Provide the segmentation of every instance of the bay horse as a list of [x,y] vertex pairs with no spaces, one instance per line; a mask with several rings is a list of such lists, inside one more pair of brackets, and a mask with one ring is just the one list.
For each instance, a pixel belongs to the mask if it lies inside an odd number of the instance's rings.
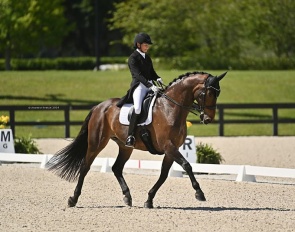
[[[163,87],[155,103],[153,110],[153,122],[145,127],[150,131],[154,148],[162,154],[164,154],[160,175],[157,181],[148,193],[148,198],[144,205],[145,208],[153,208],[153,200],[158,190],[168,177],[168,173],[170,168],[174,162],[178,163],[188,175],[195,192],[195,199],[202,201],[206,201],[204,194],[192,171],[192,167],[179,151],[179,147],[183,144],[187,134],[186,118],[191,110],[199,110],[201,122],[205,124],[211,123],[215,116],[217,98],[220,92],[220,87],[219,82],[226,74],[226,72],[218,76],[212,76],[211,74],[203,72],[190,72],[182,75],[170,82],[168,86]],[[123,201],[128,206],[132,206],[132,199],[130,190],[123,176],[123,167],[130,157],[133,149],[124,145],[128,134],[128,126],[122,125],[119,121],[120,108],[116,106],[119,98],[111,98],[93,107],[85,120],[77,137],[67,146],[59,151],[47,162],[46,167],[65,180],[72,181],[78,180],[73,196],[70,196],[68,200],[68,206],[73,207],[77,204],[82,188],[84,180],[95,158],[105,147],[111,138],[119,147],[118,155],[112,168],[112,170],[119,183],[123,193]],[[134,148],[146,151],[147,149],[140,137],[137,130],[135,134],[136,143]]]

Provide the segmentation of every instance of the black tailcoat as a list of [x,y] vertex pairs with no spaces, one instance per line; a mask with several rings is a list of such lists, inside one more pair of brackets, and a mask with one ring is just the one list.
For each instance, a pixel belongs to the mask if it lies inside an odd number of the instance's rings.
[[130,88],[125,96],[121,98],[117,105],[119,107],[126,103],[133,103],[133,93],[135,89],[139,84],[140,83],[144,84],[144,85],[149,88],[153,85],[147,81],[155,81],[159,78],[160,78],[155,71],[153,67],[153,64],[151,59],[146,53],[145,55],[145,59],[136,49],[130,56],[128,60],[128,64],[132,77],[132,81],[130,85]]

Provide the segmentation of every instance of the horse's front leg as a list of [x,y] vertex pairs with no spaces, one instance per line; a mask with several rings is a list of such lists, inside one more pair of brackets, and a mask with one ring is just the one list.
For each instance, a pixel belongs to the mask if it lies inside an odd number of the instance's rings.
[[130,192],[130,190],[123,176],[123,169],[126,162],[128,161],[133,150],[134,149],[128,148],[126,148],[123,144],[120,148],[119,146],[119,153],[117,158],[113,166],[112,165],[112,170],[120,185],[124,197],[123,198],[124,203],[129,206],[132,206],[132,198]]
[[145,208],[153,208],[153,200],[158,190],[168,177],[169,170],[171,167],[174,161],[171,157],[165,155],[163,161],[161,169],[161,173],[159,179],[151,189],[148,194],[148,198],[144,205]]
[[202,201],[206,201],[206,199],[203,192],[200,187],[200,186],[195,177],[192,171],[192,168],[190,164],[182,155],[178,150],[172,147],[171,147],[170,151],[168,154],[172,156],[175,162],[177,162],[186,172],[188,174],[192,184],[192,186],[195,190],[196,191],[195,194],[196,199]]

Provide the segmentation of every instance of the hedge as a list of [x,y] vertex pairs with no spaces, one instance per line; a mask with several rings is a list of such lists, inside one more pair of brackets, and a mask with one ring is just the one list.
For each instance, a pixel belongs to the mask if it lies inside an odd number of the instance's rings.
[[169,59],[165,58],[160,58],[154,59],[155,66],[158,68],[167,69],[179,69],[186,70],[191,69],[196,70],[205,70],[203,69],[212,70],[219,70],[223,69],[232,70],[290,70],[295,69],[295,58],[282,58],[272,57],[268,58],[250,57],[246,57],[238,59],[222,58],[224,59],[216,59],[212,58],[208,59],[193,57],[174,57]]
[[[295,58],[284,58],[270,57],[266,58],[252,57],[246,57],[238,59],[223,58],[221,59],[192,57],[173,57],[171,58],[153,58],[154,65],[156,69],[164,69],[201,70],[207,69],[208,70],[219,70],[223,69],[234,70],[288,70],[295,69]],[[25,59],[12,59],[11,64],[12,70],[85,70],[93,70],[95,66],[95,57],[72,57],[68,58],[61,58],[49,59],[45,58]],[[127,64],[127,57],[102,57],[100,61],[101,64]],[[5,63],[4,59],[0,59],[0,70],[5,70]]]
[[[68,57],[66,58],[57,58],[53,59],[45,58],[23,59],[11,59],[11,69],[14,70],[92,70],[95,68],[96,58],[94,57]],[[100,64],[105,64],[126,63],[127,61],[127,57],[104,57],[100,59]],[[5,61],[2,59],[0,59],[0,70],[5,70]]]

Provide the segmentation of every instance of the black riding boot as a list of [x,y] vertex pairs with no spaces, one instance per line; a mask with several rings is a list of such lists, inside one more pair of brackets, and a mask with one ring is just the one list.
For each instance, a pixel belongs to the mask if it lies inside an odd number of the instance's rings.
[[137,120],[139,116],[139,114],[136,114],[134,111],[130,119],[130,123],[128,131],[128,136],[126,140],[125,146],[130,147],[134,147],[135,142],[135,138],[134,135],[137,124]]

